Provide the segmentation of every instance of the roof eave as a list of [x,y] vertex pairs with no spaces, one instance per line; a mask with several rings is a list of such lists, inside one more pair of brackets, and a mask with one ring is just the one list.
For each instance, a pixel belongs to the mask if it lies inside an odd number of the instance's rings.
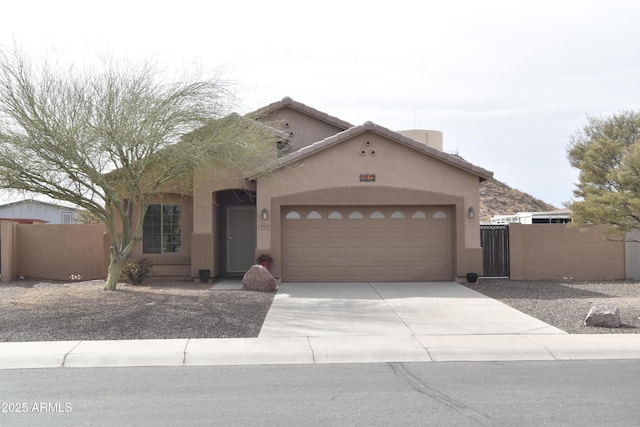
[[425,145],[397,132],[393,131],[369,121],[361,125],[352,127],[287,155],[273,162],[258,170],[245,174],[245,179],[255,179],[270,170],[276,170],[303,159],[316,153],[362,133],[369,131],[376,133],[380,135],[397,141],[410,148],[423,153],[464,171],[477,176],[480,182],[487,180],[493,177],[493,172],[487,170],[471,163],[457,156],[443,152],[432,147]]
[[259,117],[285,108],[289,108],[293,109],[322,121],[328,123],[344,130],[351,128],[353,125],[339,118],[318,110],[300,102],[296,101],[289,97],[284,97],[282,100],[274,102],[266,106],[247,114],[247,117]]

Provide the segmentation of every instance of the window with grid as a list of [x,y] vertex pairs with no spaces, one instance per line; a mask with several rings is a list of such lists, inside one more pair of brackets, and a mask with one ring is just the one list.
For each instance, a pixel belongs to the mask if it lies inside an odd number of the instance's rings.
[[143,253],[175,253],[180,251],[181,245],[181,209],[180,205],[166,205],[154,204],[149,206],[144,217],[143,230]]

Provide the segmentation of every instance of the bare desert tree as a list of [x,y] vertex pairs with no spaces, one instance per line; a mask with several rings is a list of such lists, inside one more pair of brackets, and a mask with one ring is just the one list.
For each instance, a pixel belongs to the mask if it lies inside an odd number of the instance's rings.
[[195,172],[209,170],[251,170],[275,157],[275,141],[266,128],[235,114],[229,114],[234,98],[227,83],[217,75],[205,78],[201,72],[189,73],[170,79],[151,63],[125,65],[106,60],[102,66],[93,68],[62,67],[46,60],[36,64],[16,48],[0,50],[0,188],[43,195],[80,206],[105,225],[112,242],[109,267],[104,289],[115,289],[128,254],[140,240],[141,228],[148,205],[168,188],[188,195]]

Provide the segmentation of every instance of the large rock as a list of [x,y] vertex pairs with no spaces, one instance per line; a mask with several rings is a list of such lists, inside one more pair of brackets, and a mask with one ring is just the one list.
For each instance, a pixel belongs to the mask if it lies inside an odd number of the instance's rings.
[[617,306],[599,305],[594,305],[589,311],[584,322],[585,326],[591,326],[616,328],[621,326],[621,319],[618,307]]
[[275,279],[264,266],[256,264],[251,267],[245,274],[242,279],[243,289],[255,291],[270,292],[277,289],[277,284]]

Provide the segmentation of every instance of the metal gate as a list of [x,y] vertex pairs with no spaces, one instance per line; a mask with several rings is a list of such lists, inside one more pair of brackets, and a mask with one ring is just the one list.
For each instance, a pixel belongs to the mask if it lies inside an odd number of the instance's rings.
[[508,225],[481,225],[481,245],[483,249],[483,267],[484,271],[483,275],[486,277],[508,277],[510,273],[509,262],[509,232]]

